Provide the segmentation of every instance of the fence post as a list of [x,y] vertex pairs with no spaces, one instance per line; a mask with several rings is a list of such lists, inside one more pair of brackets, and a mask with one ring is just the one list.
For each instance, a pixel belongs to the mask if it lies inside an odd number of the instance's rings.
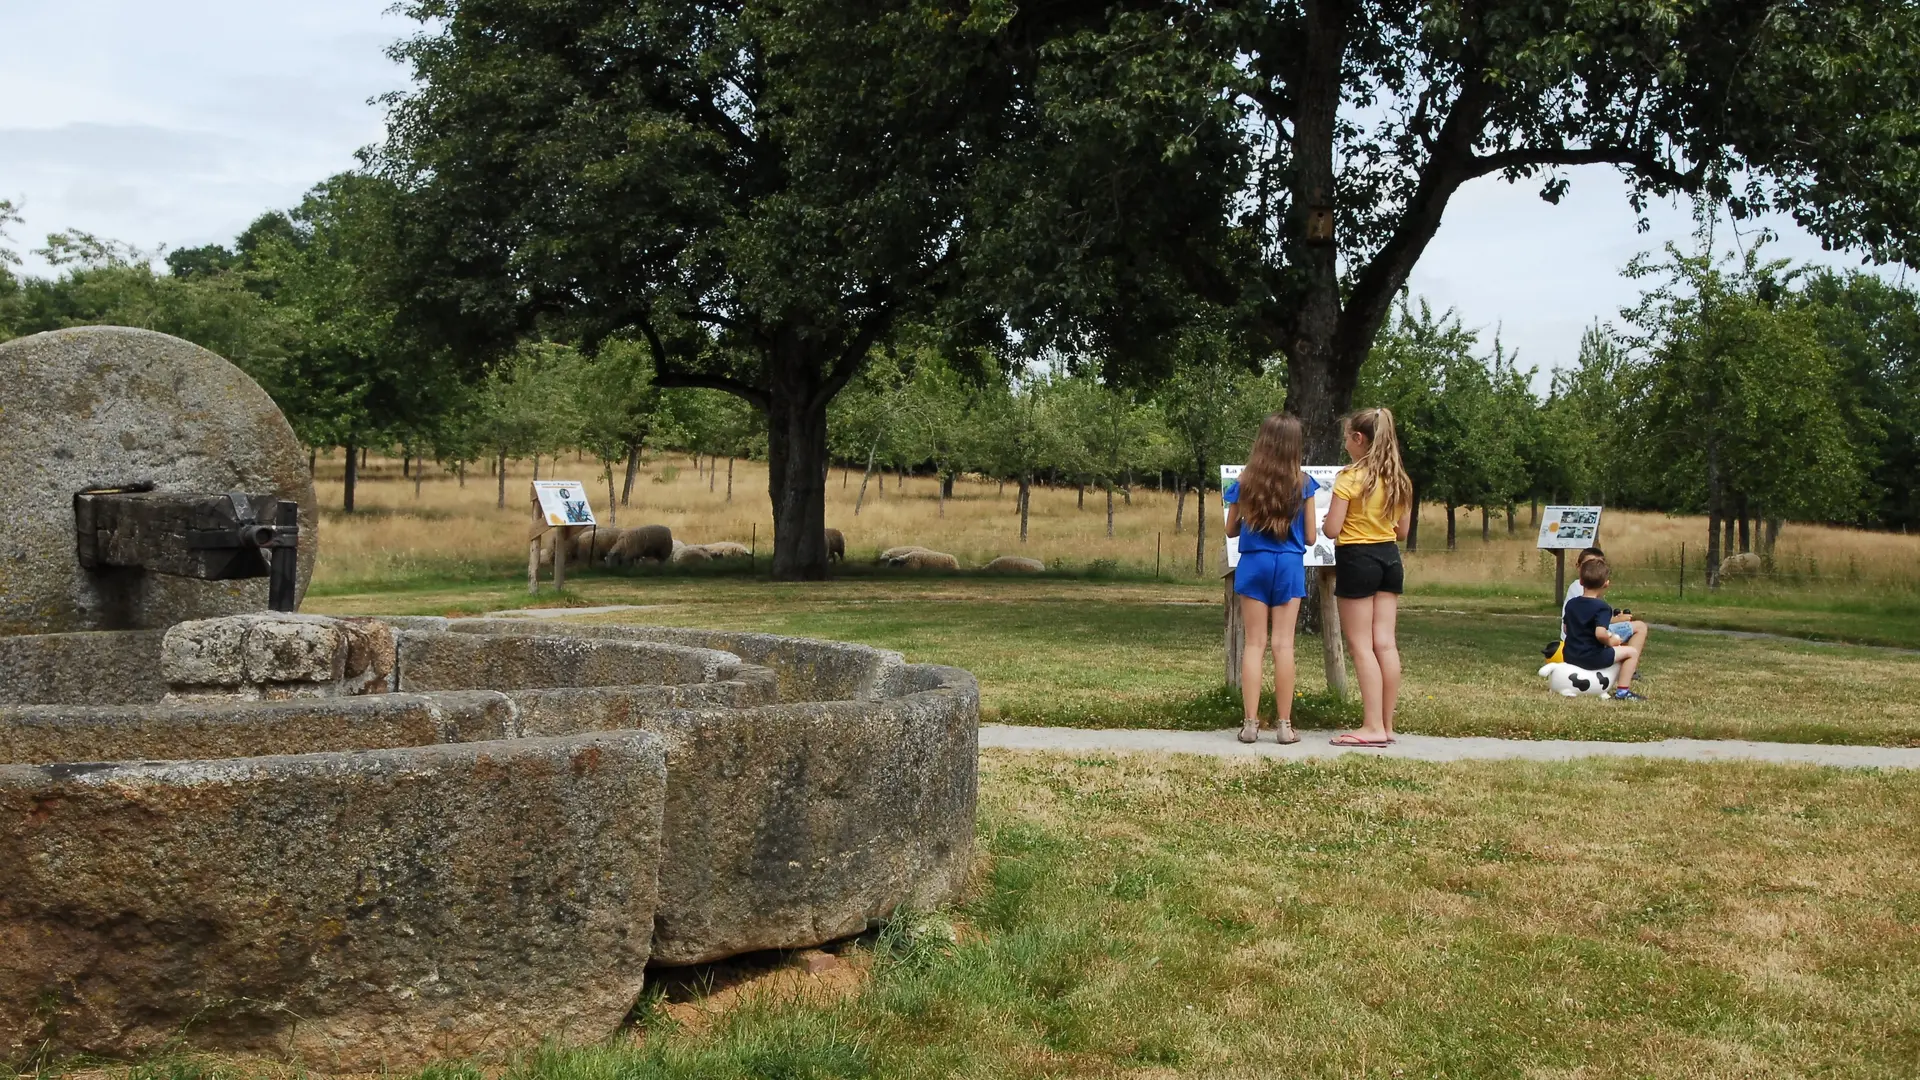
[[1685,573],[1686,555],[1686,545],[1683,541],[1680,548],[1678,595],[1680,600],[1684,600]]

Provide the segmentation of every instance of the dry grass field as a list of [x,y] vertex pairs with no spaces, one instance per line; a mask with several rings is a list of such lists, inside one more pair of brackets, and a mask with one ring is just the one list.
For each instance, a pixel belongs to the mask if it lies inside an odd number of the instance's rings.
[[[1192,579],[1195,562],[1195,501],[1190,495],[1177,532],[1175,495],[1137,484],[1129,504],[1116,494],[1113,537],[1106,536],[1105,493],[1088,489],[1083,506],[1073,488],[1035,488],[1027,543],[1021,544],[1014,487],[962,479],[942,510],[935,479],[875,473],[858,516],[859,471],[834,468],[828,482],[827,521],[847,534],[850,558],[861,561],[892,545],[918,544],[955,554],[964,566],[977,566],[1001,554],[1029,555],[1068,571],[1083,571],[1103,561],[1128,572]],[[356,515],[341,514],[343,460],[322,457],[317,480],[324,513],[317,582],[323,586],[394,581],[423,573],[454,574],[524,565],[523,532],[532,462],[510,464],[505,509],[496,508],[497,482],[482,466],[470,471],[465,484],[430,464],[419,487],[402,478],[399,461],[375,459],[361,477]],[[771,520],[764,463],[740,460],[732,466],[732,499],[727,499],[727,461],[709,474],[684,455],[668,455],[646,462],[629,506],[615,509],[619,524],[664,523],[687,542],[736,541],[769,550]],[[1773,579],[1731,583],[1729,593],[1803,592],[1920,598],[1920,537],[1789,523],[1781,534]],[[1444,508],[1422,507],[1420,552],[1409,554],[1409,579],[1414,590],[1510,591],[1552,586],[1553,560],[1535,549],[1529,511],[1521,507],[1512,535],[1500,515],[1492,518],[1490,540],[1481,541],[1478,515],[1461,511],[1458,550],[1446,552]],[[1616,511],[1604,518],[1603,538],[1623,586],[1678,589],[1681,549],[1686,545],[1689,591],[1700,591],[1705,519]],[[608,516],[606,484],[594,463],[565,458],[542,462],[541,476],[586,482],[603,519]],[[1218,562],[1220,506],[1216,492],[1204,500],[1208,519],[1207,567]]]

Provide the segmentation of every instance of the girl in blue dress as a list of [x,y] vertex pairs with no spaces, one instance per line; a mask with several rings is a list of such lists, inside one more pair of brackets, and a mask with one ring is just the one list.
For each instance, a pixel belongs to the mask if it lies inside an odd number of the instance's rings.
[[1258,712],[1265,652],[1270,639],[1275,671],[1276,741],[1285,744],[1299,742],[1290,720],[1296,675],[1294,645],[1300,603],[1306,594],[1305,550],[1317,540],[1317,528],[1309,510],[1318,484],[1302,470],[1303,432],[1298,418],[1276,413],[1264,419],[1244,469],[1222,494],[1227,507],[1226,536],[1239,538],[1239,558],[1233,583],[1246,634],[1240,672],[1245,716],[1238,740],[1246,744],[1256,741],[1260,724]]

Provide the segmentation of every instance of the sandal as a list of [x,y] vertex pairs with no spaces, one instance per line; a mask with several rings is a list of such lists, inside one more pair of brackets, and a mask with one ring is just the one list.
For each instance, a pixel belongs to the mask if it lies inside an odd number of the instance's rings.
[[1237,737],[1239,742],[1249,744],[1256,742],[1259,729],[1259,720],[1255,718],[1245,718]]
[[1385,748],[1391,744],[1391,738],[1376,740],[1364,738],[1357,733],[1350,732],[1339,735],[1330,740],[1330,745],[1342,747]]
[[1275,743],[1282,745],[1288,745],[1300,742],[1300,736],[1294,729],[1289,719],[1276,720]]

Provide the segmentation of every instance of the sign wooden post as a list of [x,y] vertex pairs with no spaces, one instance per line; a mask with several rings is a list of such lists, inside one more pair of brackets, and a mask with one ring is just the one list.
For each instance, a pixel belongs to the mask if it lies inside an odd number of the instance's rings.
[[528,594],[537,594],[541,539],[551,531],[553,579],[556,590],[564,589],[567,553],[573,535],[597,525],[583,484],[567,481],[534,481],[530,488],[532,520],[528,530]]

